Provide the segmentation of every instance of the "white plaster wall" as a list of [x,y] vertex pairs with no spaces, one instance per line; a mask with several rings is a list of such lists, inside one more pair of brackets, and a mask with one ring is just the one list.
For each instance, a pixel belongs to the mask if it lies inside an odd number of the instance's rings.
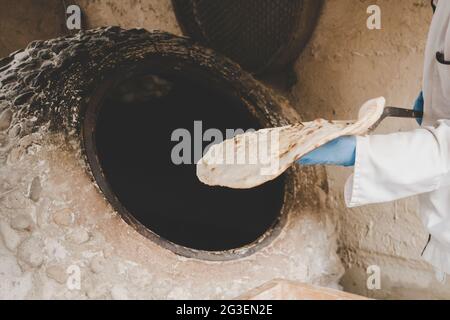
[[[291,91],[296,108],[305,120],[320,117],[335,119],[354,119],[363,101],[382,95],[386,97],[388,104],[403,107],[411,107],[421,88],[421,83],[424,49],[432,11],[428,0],[327,0],[316,32],[308,47],[296,64],[298,83]],[[339,230],[340,255],[346,267],[346,272],[341,282],[345,289],[353,292],[378,298],[450,298],[450,282],[439,284],[434,279],[434,273],[428,264],[422,261],[420,255],[426,243],[428,236],[418,217],[416,198],[380,205],[372,205],[350,210],[345,208],[343,197],[343,189],[346,179],[351,173],[351,169],[327,168],[330,187],[330,200],[334,210],[333,215]],[[377,130],[377,134],[414,129],[418,126],[413,120],[387,119]],[[366,268],[370,265],[380,265],[382,277],[381,290],[369,292],[366,288]],[[380,5],[382,12],[382,30],[370,30],[366,29],[367,7],[372,4]]]

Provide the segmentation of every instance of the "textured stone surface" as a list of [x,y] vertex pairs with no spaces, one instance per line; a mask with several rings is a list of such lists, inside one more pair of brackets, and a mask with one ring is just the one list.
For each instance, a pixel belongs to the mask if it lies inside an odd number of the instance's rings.
[[11,227],[17,230],[23,230],[30,229],[33,223],[32,218],[27,214],[20,214],[16,216],[14,216],[11,220]]
[[32,201],[37,202],[39,201],[40,195],[42,191],[42,186],[39,177],[34,177],[30,185],[30,187],[29,196]]
[[89,241],[90,236],[88,232],[88,231],[83,228],[75,228],[70,232],[66,238],[69,241],[75,244],[82,244],[87,242],[88,241]]
[[15,299],[26,299],[28,292],[33,289],[32,273],[23,273],[14,256],[2,254],[0,253],[0,300]]
[[65,284],[67,281],[68,275],[65,268],[63,266],[59,265],[54,265],[46,268],[46,274],[49,278],[54,280],[60,284]]
[[18,249],[18,258],[32,268],[36,268],[40,267],[43,262],[44,258],[44,246],[42,241],[39,237],[31,236],[23,241]]
[[53,216],[53,220],[57,225],[62,226],[69,226],[73,224],[74,222],[74,215],[71,209],[67,208],[63,208],[65,209],[58,210]]
[[7,249],[14,252],[17,248],[21,241],[21,238],[19,234],[9,226],[9,224],[4,221],[0,221],[0,233],[3,241]]
[[12,110],[8,109],[5,109],[0,115],[0,131],[4,131],[4,130],[8,129],[11,123],[13,114]]
[[96,273],[100,273],[105,269],[105,265],[107,262],[104,258],[100,256],[97,256],[93,258],[90,263],[90,268],[92,272]]
[[113,300],[127,300],[129,299],[128,290],[123,286],[119,285],[115,285],[111,290],[111,296]]

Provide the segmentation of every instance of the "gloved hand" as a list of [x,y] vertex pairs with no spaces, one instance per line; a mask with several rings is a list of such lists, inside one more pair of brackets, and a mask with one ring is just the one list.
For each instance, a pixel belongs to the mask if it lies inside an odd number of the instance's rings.
[[298,162],[299,164],[304,165],[328,165],[343,166],[347,167],[350,166],[354,166],[355,162],[356,150],[356,136],[344,136],[333,140],[322,146],[303,156]]
[[[424,107],[424,103],[423,92],[421,91],[419,95],[414,104],[414,108],[413,106],[414,111],[418,111],[423,112]],[[417,123],[420,125],[422,125],[423,118],[416,118]]]

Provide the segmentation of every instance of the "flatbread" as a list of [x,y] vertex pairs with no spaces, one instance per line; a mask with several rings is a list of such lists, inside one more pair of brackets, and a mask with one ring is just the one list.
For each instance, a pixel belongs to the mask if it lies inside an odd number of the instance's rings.
[[385,99],[381,97],[367,102],[361,107],[356,121],[330,121],[322,119],[283,127],[264,129],[254,132],[250,132],[239,135],[211,147],[197,164],[197,175],[201,182],[211,186],[220,186],[238,189],[246,189],[256,187],[276,178],[279,176],[304,155],[338,137],[352,135],[365,135],[373,125],[381,118],[385,105]]

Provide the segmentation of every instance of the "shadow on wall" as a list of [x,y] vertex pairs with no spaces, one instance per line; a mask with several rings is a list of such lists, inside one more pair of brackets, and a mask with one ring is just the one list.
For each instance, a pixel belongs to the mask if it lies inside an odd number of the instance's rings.
[[64,8],[61,0],[48,0],[44,1],[26,0],[20,0],[20,6],[15,0],[1,0],[0,21],[0,56],[4,57],[15,51],[24,47],[30,42],[34,40],[44,40],[63,35],[65,31],[64,25],[65,21]]

